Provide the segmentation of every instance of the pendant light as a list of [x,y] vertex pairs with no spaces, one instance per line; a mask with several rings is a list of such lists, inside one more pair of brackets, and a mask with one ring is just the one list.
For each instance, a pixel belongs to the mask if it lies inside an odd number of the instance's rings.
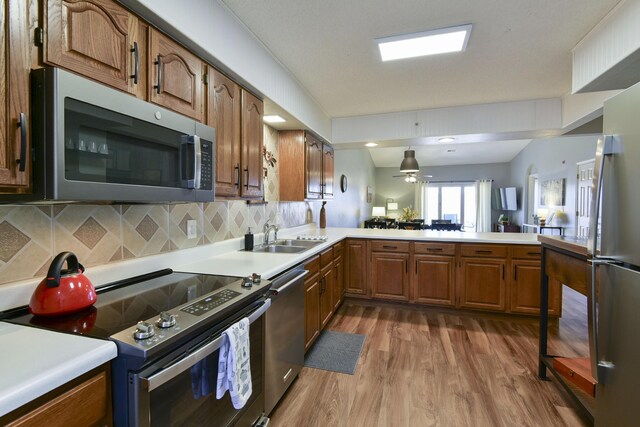
[[404,157],[400,166],[400,172],[406,173],[410,173],[419,172],[419,166],[417,161],[415,157],[415,150],[409,150],[404,151]]

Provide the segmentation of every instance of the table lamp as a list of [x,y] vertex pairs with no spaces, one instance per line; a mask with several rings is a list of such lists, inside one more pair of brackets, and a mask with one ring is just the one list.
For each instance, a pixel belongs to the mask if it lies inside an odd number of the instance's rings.
[[385,208],[385,207],[378,206],[374,206],[372,209],[372,216],[378,220],[386,215]]
[[548,210],[546,209],[541,208],[537,210],[537,215],[539,219],[539,225],[540,227],[544,227],[546,223],[546,219],[548,214]]
[[[397,217],[398,203],[393,202],[389,202],[387,205],[387,208],[388,216],[392,218],[396,218]],[[396,212],[393,214],[391,214],[391,212]]]

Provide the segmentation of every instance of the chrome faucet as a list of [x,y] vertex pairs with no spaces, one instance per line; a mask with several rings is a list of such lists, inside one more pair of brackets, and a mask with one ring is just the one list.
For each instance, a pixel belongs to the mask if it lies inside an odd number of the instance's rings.
[[270,226],[268,222],[266,222],[263,228],[264,236],[264,245],[266,246],[270,244],[269,236],[271,231],[273,230],[274,232],[274,240],[273,242],[277,241],[277,234],[279,230],[279,228],[275,225],[271,225]]

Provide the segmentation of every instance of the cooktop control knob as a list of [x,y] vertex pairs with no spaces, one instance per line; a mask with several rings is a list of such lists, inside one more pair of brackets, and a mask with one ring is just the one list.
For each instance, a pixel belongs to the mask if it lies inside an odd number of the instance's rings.
[[139,340],[143,340],[152,337],[155,333],[154,326],[147,322],[141,321],[136,325],[136,330],[133,335],[135,339]]
[[261,280],[261,275],[257,274],[258,273],[254,273],[251,275],[252,281],[255,284],[260,284]]
[[176,316],[168,312],[162,311],[164,312],[161,312],[157,321],[156,322],[157,326],[161,328],[169,328],[175,325],[176,323]]
[[253,283],[253,281],[252,277],[245,277],[242,279],[242,283],[241,286],[245,288],[249,288],[252,287]]

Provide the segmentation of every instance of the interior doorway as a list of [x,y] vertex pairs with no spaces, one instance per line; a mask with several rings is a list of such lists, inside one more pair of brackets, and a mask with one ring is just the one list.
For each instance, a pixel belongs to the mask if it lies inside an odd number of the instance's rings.
[[595,159],[589,160],[577,163],[577,178],[576,211],[576,237],[586,239],[589,237],[590,225],[590,210],[593,193],[593,178]]

